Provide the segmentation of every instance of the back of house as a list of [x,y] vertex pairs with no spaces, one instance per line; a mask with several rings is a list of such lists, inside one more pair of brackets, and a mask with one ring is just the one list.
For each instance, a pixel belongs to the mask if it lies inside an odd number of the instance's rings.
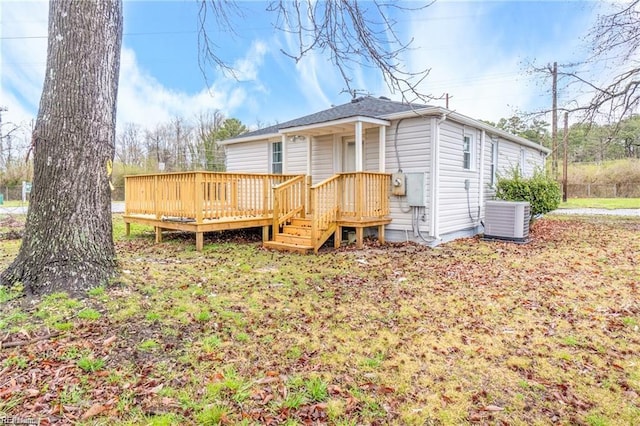
[[[523,176],[531,176],[536,168],[542,168],[549,150],[541,145],[442,107],[406,103],[366,96],[347,103],[221,142],[226,147],[227,171],[307,175],[310,185],[316,185],[332,177],[353,173],[383,173],[388,175],[388,219],[384,231],[388,241],[414,241],[435,245],[452,239],[481,233],[486,201],[494,198],[497,176],[507,174],[518,167]],[[366,199],[371,196],[365,187],[358,187],[362,194],[343,198],[343,203],[357,203],[359,197]],[[380,228],[372,227],[367,232],[380,232]]]

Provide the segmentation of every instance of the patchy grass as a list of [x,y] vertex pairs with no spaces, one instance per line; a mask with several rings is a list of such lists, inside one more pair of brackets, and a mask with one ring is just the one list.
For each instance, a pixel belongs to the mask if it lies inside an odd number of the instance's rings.
[[23,202],[20,200],[5,200],[7,199],[3,200],[3,204],[0,204],[0,207],[6,208],[21,207],[28,207],[29,205],[29,201]]
[[590,208],[613,209],[640,209],[640,198],[569,198],[566,203],[561,203],[560,208]]
[[[50,423],[101,424],[321,424],[344,425],[573,424],[596,425],[640,424],[640,295],[640,218],[549,217],[536,222],[532,230],[533,241],[525,246],[466,238],[434,249],[408,244],[324,251],[318,256],[303,256],[266,251],[259,246],[260,233],[243,232],[208,235],[204,252],[194,252],[192,235],[175,234],[155,245],[150,228],[133,226],[133,235],[125,238],[121,219],[115,218],[114,229],[122,275],[107,287],[93,290],[83,301],[58,293],[25,305],[16,296],[20,289],[0,289],[0,339],[11,346],[0,350],[0,412],[13,416],[47,419]],[[7,266],[16,250],[14,239],[0,241],[0,267]]]

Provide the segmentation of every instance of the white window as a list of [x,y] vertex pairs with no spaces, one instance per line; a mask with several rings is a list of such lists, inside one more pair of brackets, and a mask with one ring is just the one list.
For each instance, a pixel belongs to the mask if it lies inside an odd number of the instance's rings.
[[471,135],[466,135],[466,133],[463,137],[463,168],[466,170],[473,170],[473,158],[474,146],[473,139]]
[[271,144],[271,173],[276,174],[282,174],[282,161],[283,157],[282,148],[282,142],[275,142]]
[[495,186],[497,179],[498,156],[498,142],[494,140],[491,144],[491,161],[490,168],[491,172],[490,179],[490,185]]

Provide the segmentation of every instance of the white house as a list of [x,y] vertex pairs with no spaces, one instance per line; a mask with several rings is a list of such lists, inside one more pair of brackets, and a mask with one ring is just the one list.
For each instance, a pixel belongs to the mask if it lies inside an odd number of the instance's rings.
[[[376,226],[390,241],[418,241],[433,245],[456,238],[481,233],[486,199],[494,197],[494,184],[498,173],[505,173],[518,166],[525,176],[531,175],[536,167],[542,167],[549,150],[543,146],[445,108],[397,102],[368,96],[355,99],[348,103],[221,142],[226,148],[227,171],[300,175],[309,176],[309,185],[316,185],[334,176],[345,173],[372,172],[387,173],[388,201],[382,201],[387,209],[386,221],[372,221],[366,225]],[[343,227],[349,228],[350,224],[347,220],[336,228],[339,235]],[[362,193],[363,204],[372,195]],[[343,185],[339,191],[347,191]],[[362,225],[358,230],[370,227]]]

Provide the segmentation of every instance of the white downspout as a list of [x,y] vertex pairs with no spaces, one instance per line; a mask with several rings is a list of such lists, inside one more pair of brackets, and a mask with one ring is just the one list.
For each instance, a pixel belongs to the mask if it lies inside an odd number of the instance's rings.
[[431,151],[431,171],[430,175],[431,185],[430,198],[431,212],[430,235],[436,239],[440,239],[438,218],[439,214],[439,157],[440,135],[440,124],[447,118],[444,114],[440,120],[436,117],[432,117],[431,122],[431,138],[432,142]]
[[282,151],[282,174],[287,174],[288,168],[286,151],[287,153],[287,143],[286,145],[287,136],[283,133],[281,137]]
[[480,146],[480,156],[479,185],[479,194],[478,199],[479,205],[478,214],[478,218],[475,227],[482,220],[484,212],[484,179],[485,175],[484,171],[485,167],[485,152],[486,136],[486,132],[484,129],[481,131]]

